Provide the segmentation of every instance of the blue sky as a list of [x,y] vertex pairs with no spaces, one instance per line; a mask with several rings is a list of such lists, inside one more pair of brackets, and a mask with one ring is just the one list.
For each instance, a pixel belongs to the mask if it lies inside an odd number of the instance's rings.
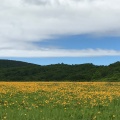
[[42,65],[56,64],[58,63],[73,64],[81,64],[88,63],[92,63],[96,65],[108,65],[115,62],[120,61],[120,57],[118,56],[116,57],[73,57],[75,58],[71,57],[57,57],[41,58],[8,58],[10,57],[6,58],[1,58],[4,59],[15,60],[28,62],[31,63]]
[[56,47],[66,49],[88,49],[90,48],[95,49],[99,48],[104,49],[109,49],[120,50],[120,37],[118,36],[99,36],[83,35],[72,35],[70,36],[62,36],[55,39],[51,39],[47,41],[48,40],[41,42],[37,42],[36,44],[43,47]]
[[[39,42],[33,43],[40,47],[55,47],[57,48],[70,50],[73,49],[79,49],[77,50],[86,49],[103,49],[112,50],[110,49],[118,50],[119,52],[120,48],[120,38],[118,35],[117,37],[113,36],[100,36],[82,35],[75,35],[71,36],[60,36],[55,39],[52,39],[41,42]],[[120,61],[120,56],[94,56],[96,57],[90,56],[92,57],[41,57],[29,57],[31,58],[23,57],[9,57],[4,59],[9,59],[23,61],[37,64],[44,65],[53,64],[62,63],[62,62],[66,64],[79,64],[88,63],[92,63],[96,65],[108,65],[117,61]]]
[[107,65],[115,62],[120,60],[120,23],[119,25],[120,17],[120,1],[118,0],[58,0],[5,0],[1,2],[0,7],[1,11],[0,12],[0,59],[7,59],[23,61],[38,64],[44,65],[61,63],[72,64],[92,63],[98,65]]

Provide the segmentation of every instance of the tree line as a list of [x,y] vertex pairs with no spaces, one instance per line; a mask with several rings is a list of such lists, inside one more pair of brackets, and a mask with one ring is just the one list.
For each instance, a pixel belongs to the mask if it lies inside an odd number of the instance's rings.
[[79,81],[83,82],[86,81],[107,81],[114,82],[120,81],[120,63],[119,61],[114,63],[107,66],[106,66],[100,65],[102,66],[95,65],[91,63],[82,64],[78,64],[70,65],[62,63],[47,65],[45,66],[28,63],[19,61],[5,60],[0,60],[0,81]]

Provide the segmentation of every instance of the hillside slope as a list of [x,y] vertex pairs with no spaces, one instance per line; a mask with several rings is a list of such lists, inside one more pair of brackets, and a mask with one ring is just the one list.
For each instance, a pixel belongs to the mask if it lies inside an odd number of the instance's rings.
[[58,64],[49,65],[45,66],[38,65],[24,62],[8,60],[0,60],[0,81],[120,81],[120,62],[118,62],[111,64],[108,66],[97,66],[90,63],[83,64],[77,65]]

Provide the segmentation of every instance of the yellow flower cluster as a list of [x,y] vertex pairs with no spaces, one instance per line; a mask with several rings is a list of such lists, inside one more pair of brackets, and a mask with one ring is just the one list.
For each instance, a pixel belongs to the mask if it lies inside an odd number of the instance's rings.
[[[39,95],[43,96],[47,96],[48,99],[45,100],[45,104],[49,104],[50,102],[54,101],[55,104],[67,105],[71,104],[71,101],[75,102],[77,106],[78,105],[84,105],[89,103],[92,106],[102,105],[106,106],[115,99],[120,98],[120,82],[81,82],[0,82],[0,94],[5,94],[10,93],[10,96],[19,92],[20,93],[34,93],[39,92]],[[4,104],[7,105],[7,102]],[[35,100],[37,99],[36,97]]]

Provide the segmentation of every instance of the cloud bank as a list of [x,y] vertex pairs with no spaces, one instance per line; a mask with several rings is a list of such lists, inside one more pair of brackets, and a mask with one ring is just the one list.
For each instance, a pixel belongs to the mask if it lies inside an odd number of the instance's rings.
[[92,49],[74,50],[58,49],[45,49],[41,50],[16,50],[18,51],[14,50],[1,50],[0,56],[5,57],[30,57],[30,58],[33,57],[37,57],[35,58],[40,57],[93,57],[108,56],[120,56],[120,51],[111,50],[107,50],[97,49],[96,50]]
[[[43,41],[47,39],[53,38],[58,35],[68,35],[85,34],[102,35],[107,34],[116,35],[120,35],[120,23],[119,25],[120,17],[120,0],[0,0],[0,49],[1,51],[0,56],[7,56],[14,57],[12,56],[23,57],[21,56],[27,57],[31,56],[32,57],[36,57],[67,56],[91,56],[87,52],[97,56],[102,55],[120,55],[119,51],[109,50],[92,50],[92,52],[87,50],[73,50],[69,51],[65,50],[44,48],[40,48],[32,43]],[[48,50],[45,49],[50,49]]]

